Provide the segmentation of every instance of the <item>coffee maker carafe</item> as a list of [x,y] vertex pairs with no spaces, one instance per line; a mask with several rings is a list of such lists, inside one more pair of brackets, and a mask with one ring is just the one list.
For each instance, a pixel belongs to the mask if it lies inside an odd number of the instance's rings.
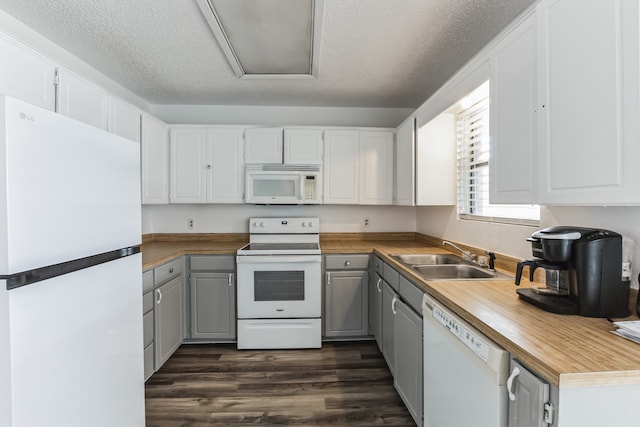
[[532,283],[536,268],[545,268],[546,287],[519,288],[517,292],[520,298],[545,310],[560,314],[576,314],[589,317],[621,317],[629,314],[629,281],[622,281],[622,236],[617,233],[606,230],[576,227],[558,226],[537,231],[527,240],[531,242],[534,259],[519,261],[515,280],[516,286],[520,283],[524,267],[529,266],[529,278]]

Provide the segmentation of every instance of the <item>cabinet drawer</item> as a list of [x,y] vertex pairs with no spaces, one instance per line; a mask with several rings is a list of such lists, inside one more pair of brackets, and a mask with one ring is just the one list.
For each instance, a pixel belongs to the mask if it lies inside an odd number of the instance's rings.
[[367,270],[369,262],[369,255],[363,254],[355,254],[351,255],[325,255],[325,270]]
[[217,255],[219,256],[193,256],[189,257],[189,267],[191,271],[203,270],[230,271],[235,271],[235,256]]
[[153,270],[148,270],[144,272],[143,273],[143,293],[144,293],[152,289],[153,289],[154,283],[154,279]]
[[154,312],[149,312],[143,316],[143,340],[145,348],[151,344],[154,340]]
[[145,381],[153,374],[154,370],[154,348],[153,343],[144,349],[144,375]]
[[379,257],[375,256],[374,255],[373,265],[374,271],[380,275],[381,277],[383,272],[383,262]]
[[154,269],[154,282],[155,286],[159,285],[169,280],[182,274],[183,270],[183,261],[182,257],[164,264]]
[[154,305],[153,296],[154,293],[150,291],[150,292],[145,293],[143,296],[143,314],[145,314],[152,310]]
[[424,293],[422,290],[400,275],[399,280],[399,293],[401,297],[416,313],[422,317],[422,301]]
[[399,286],[398,282],[400,276],[398,272],[386,263],[382,262],[382,277],[393,289],[397,291]]

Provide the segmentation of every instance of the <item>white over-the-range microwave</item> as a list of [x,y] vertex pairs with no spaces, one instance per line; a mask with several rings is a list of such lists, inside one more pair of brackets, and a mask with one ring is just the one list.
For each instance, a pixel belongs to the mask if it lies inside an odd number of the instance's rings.
[[245,199],[246,203],[261,204],[288,204],[292,205],[303,204],[321,204],[322,197],[321,192],[322,186],[320,165],[265,164],[250,164],[245,166]]

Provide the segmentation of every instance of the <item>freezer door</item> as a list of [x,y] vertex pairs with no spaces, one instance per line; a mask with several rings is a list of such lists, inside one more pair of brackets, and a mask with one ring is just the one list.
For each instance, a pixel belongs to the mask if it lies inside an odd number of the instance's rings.
[[0,164],[3,172],[0,177],[0,274],[11,274],[139,244],[141,236],[140,167],[140,147],[137,143],[63,116],[6,96],[0,96]]

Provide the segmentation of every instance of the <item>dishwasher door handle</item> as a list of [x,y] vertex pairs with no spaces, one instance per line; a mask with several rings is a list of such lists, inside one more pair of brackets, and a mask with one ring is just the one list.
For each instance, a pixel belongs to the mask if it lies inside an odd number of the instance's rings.
[[507,389],[509,398],[512,402],[516,400],[516,396],[514,392],[513,391],[513,382],[520,373],[520,369],[516,366],[512,371],[507,381]]

